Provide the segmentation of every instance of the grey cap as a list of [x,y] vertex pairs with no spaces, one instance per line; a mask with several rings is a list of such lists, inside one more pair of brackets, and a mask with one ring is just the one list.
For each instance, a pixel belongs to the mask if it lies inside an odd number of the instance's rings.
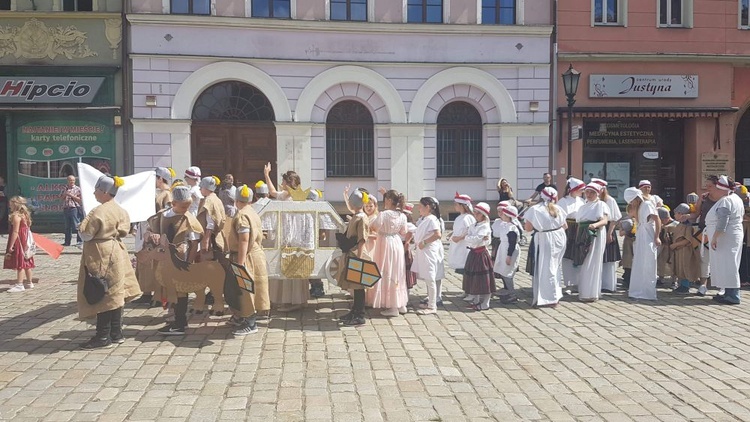
[[165,167],[157,167],[155,170],[156,176],[161,178],[165,180],[168,183],[172,183],[172,179],[173,179],[172,173],[169,168]]
[[200,180],[199,187],[203,189],[206,189],[210,191],[215,191],[215,190],[217,186],[216,179],[212,176],[206,176],[208,177],[204,177]]
[[253,192],[246,184],[241,186],[237,187],[235,195],[235,200],[239,202],[250,202],[253,197]]
[[364,198],[368,196],[368,203],[370,199],[367,191],[363,188],[355,188],[349,196],[349,204],[354,208],[358,209],[363,207],[365,203]]
[[117,194],[118,188],[115,183],[114,178],[106,175],[102,175],[96,182],[95,189],[96,189],[111,195],[111,196],[115,196]]
[[190,190],[187,186],[178,186],[172,189],[172,195],[173,201],[178,202],[186,202],[192,199],[191,195]]
[[269,188],[267,184],[263,183],[256,183],[255,188],[256,186],[256,193],[259,194],[269,194]]
[[665,219],[670,216],[670,214],[669,210],[663,207],[659,207],[657,210],[658,215],[660,219]]
[[620,221],[620,225],[623,230],[628,232],[632,230],[633,226],[633,220],[631,219],[625,219]]
[[690,207],[689,205],[685,203],[680,203],[674,210],[675,214],[679,213],[684,215],[690,213]]

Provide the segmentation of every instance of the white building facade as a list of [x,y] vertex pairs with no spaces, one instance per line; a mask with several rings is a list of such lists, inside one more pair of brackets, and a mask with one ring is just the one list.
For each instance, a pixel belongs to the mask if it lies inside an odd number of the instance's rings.
[[[449,201],[457,190],[479,200],[496,201],[498,178],[507,178],[520,198],[528,197],[549,167],[550,42],[549,7],[532,8],[527,1],[517,0],[510,11],[507,1],[467,0],[378,0],[270,0],[165,0],[161,2],[133,0],[128,18],[131,37],[134,161],[135,171],[170,165],[179,173],[191,165],[201,166],[204,174],[233,173],[237,181],[251,185],[261,178],[265,161],[274,163],[274,178],[291,169],[300,175],[303,186],[322,190],[327,200],[339,203],[346,185],[365,187],[374,192],[381,186],[402,191],[410,201],[426,195]],[[489,24],[487,20],[509,22],[512,11],[513,24]],[[439,16],[434,3],[440,3]]]

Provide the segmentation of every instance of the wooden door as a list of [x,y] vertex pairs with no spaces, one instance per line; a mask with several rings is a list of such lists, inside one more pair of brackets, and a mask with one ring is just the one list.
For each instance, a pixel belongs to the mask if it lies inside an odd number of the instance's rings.
[[248,184],[252,189],[258,180],[264,180],[263,167],[268,162],[272,163],[272,180],[276,181],[276,140],[275,127],[271,124],[263,123],[255,124],[209,123],[201,122],[192,124],[191,147],[191,160],[192,164],[200,167],[203,175],[214,175],[221,178],[228,173],[234,174],[235,185]]

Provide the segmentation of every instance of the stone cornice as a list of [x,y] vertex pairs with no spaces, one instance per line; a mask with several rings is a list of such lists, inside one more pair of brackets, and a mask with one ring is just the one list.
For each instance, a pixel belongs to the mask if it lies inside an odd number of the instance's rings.
[[448,24],[420,24],[386,23],[322,21],[266,19],[235,17],[147,14],[130,14],[125,17],[132,25],[181,26],[218,28],[237,28],[267,30],[310,31],[352,33],[375,33],[424,34],[483,35],[545,37],[550,37],[552,30],[552,25],[538,26],[506,25]]
[[634,61],[659,62],[685,62],[740,63],[746,63],[750,62],[750,55],[709,54],[671,53],[573,53],[559,52],[558,57],[559,61],[572,61],[579,60],[605,62],[630,62]]
[[25,11],[21,12],[17,11],[0,11],[0,19],[4,20],[9,19],[13,19],[26,20],[34,18],[39,19],[61,19],[73,21],[74,20],[88,20],[92,19],[99,20],[117,18],[115,19],[120,19],[122,15],[118,12],[61,12],[43,12]]

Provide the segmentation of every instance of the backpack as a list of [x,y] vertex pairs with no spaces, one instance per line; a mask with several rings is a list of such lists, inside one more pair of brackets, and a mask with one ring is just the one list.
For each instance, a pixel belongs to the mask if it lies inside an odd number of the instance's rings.
[[27,225],[26,229],[27,233],[26,232],[27,245],[24,251],[23,250],[24,259],[29,260],[35,255],[37,250],[37,246],[34,240],[33,235],[29,227]]

